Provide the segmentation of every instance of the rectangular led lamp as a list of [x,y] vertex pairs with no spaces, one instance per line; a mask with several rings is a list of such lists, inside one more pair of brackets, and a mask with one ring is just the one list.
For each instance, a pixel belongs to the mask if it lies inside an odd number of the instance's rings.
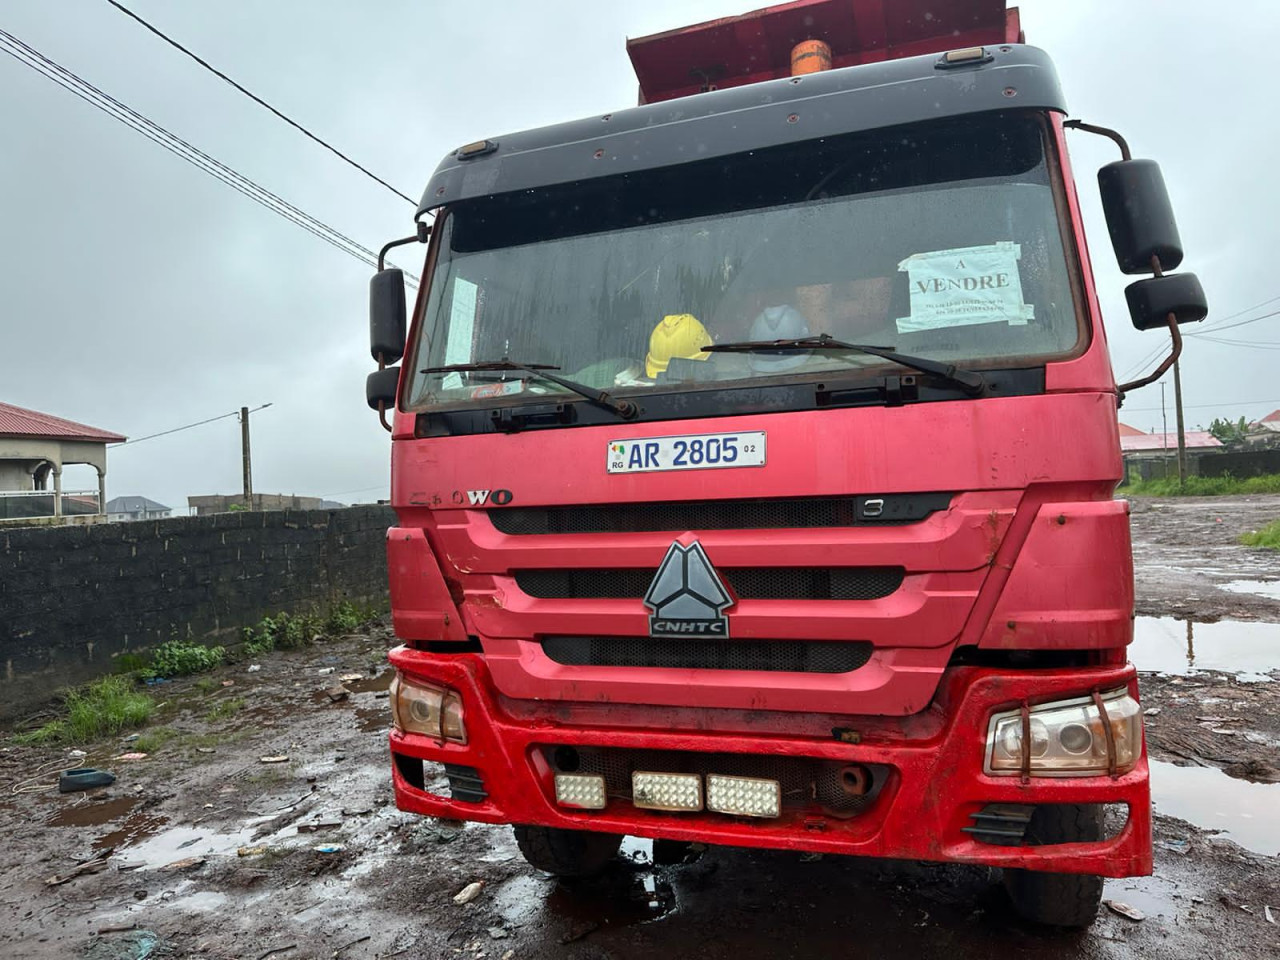
[[702,785],[701,776],[694,774],[679,774],[648,772],[635,772],[632,776],[632,801],[635,807],[666,811],[699,811],[703,808]]
[[556,774],[555,779],[556,801],[559,806],[592,810],[604,809],[607,802],[605,780],[602,775],[568,774]]
[[707,808],[712,811],[733,815],[767,818],[777,818],[780,814],[780,783],[774,780],[711,774],[707,778]]

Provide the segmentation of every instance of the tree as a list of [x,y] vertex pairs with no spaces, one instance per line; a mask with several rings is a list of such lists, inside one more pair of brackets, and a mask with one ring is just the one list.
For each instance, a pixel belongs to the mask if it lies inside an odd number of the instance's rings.
[[1245,417],[1241,416],[1238,421],[1234,423],[1228,420],[1215,418],[1210,425],[1209,432],[1217,439],[1225,445],[1244,443],[1248,430],[1248,424]]

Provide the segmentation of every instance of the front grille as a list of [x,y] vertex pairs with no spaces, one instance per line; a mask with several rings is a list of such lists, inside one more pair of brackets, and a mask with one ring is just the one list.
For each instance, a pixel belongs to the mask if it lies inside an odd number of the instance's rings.
[[638,503],[505,508],[487,511],[492,523],[502,533],[516,535],[575,533],[621,533],[632,532],[845,527],[865,524],[890,525],[920,522],[936,511],[948,509],[952,495],[946,493],[873,496]]
[[[879,599],[890,595],[901,586],[906,572],[898,567],[809,568],[719,568],[719,572],[738,599],[859,600]],[[561,569],[516,571],[515,579],[522,592],[537,598],[640,598],[645,595],[655,575],[656,569]]]
[[679,751],[614,749],[560,746],[543,748],[545,760],[558,772],[603,775],[609,798],[631,799],[632,773],[639,771],[648,772],[714,774],[771,779],[779,782],[783,809],[815,807],[837,817],[852,816],[871,804],[887,779],[887,768],[875,765],[866,767],[871,775],[870,789],[864,794],[851,794],[842,785],[844,764],[803,757],[742,754],[714,754]]
[[556,636],[542,639],[542,648],[551,661],[570,666],[638,667],[840,674],[855,671],[870,661],[874,645],[864,641],[837,641],[827,642],[772,640],[706,640],[686,638],[592,637]]

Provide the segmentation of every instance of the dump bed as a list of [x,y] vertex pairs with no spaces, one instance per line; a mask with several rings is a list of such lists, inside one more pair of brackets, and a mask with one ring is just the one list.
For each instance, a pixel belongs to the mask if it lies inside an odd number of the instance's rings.
[[627,41],[627,49],[640,83],[640,103],[651,103],[702,92],[788,76],[791,71],[791,51],[806,39],[824,41],[831,49],[831,67],[836,68],[979,45],[1022,42],[1017,7],[1006,9],[1005,0],[951,0],[943,5],[936,0],[800,0],[757,10],[737,17],[723,18]]

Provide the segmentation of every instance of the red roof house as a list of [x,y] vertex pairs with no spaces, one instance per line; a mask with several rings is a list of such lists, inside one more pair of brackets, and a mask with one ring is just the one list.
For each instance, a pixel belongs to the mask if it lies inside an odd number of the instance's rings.
[[[103,515],[105,501],[106,444],[123,442],[126,438],[119,434],[60,417],[0,402],[0,522],[77,514]],[[98,491],[63,492],[62,471],[66,464],[89,464],[98,472]],[[50,476],[53,480],[52,491],[47,490]]]

